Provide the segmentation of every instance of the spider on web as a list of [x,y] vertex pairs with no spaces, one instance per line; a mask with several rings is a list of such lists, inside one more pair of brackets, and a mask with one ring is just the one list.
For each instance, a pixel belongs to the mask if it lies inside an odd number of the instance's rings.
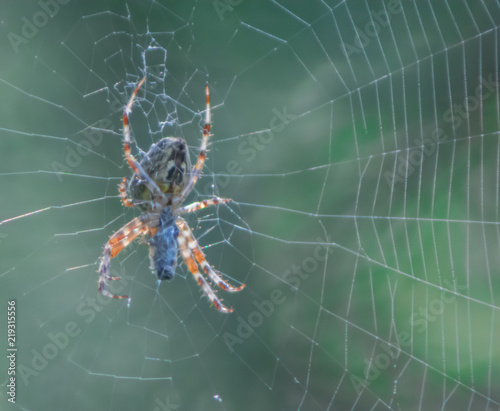
[[[129,123],[129,118],[135,98],[140,88],[145,82],[144,77],[136,87],[125,108],[123,116],[124,152],[128,164],[134,173],[128,185],[125,176],[119,186],[120,197],[125,207],[138,207],[145,212],[134,219],[113,234],[105,246],[99,269],[100,275],[98,289],[102,295],[114,298],[128,298],[128,296],[114,294],[108,290],[108,281],[120,279],[110,275],[111,259],[116,256],[135,239],[140,235],[148,246],[151,269],[155,271],[159,280],[169,280],[174,277],[179,249],[185,263],[204,293],[220,312],[229,313],[234,310],[224,306],[208,282],[211,281],[227,292],[236,292],[242,290],[246,284],[235,287],[226,282],[210,265],[186,222],[181,215],[197,211],[208,206],[226,203],[232,200],[216,197],[182,206],[183,202],[194,187],[203,170],[211,127],[211,115],[208,84],[206,87],[206,112],[200,151],[196,164],[192,168],[186,143],[182,138],[166,137],[151,146],[142,160],[138,162],[131,153],[130,145],[131,137]],[[202,268],[209,281],[199,272],[198,265]]]

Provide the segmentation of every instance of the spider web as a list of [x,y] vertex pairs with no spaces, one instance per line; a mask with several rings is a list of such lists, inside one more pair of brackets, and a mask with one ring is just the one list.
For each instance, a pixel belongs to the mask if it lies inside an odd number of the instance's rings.
[[[226,0],[184,2],[152,1],[87,2],[62,1],[20,2],[2,9],[0,20],[3,33],[0,90],[2,94],[0,185],[0,287],[3,307],[13,298],[17,307],[17,356],[16,405],[7,402],[7,371],[2,376],[1,409],[122,410],[292,410],[429,410],[496,410],[500,409],[499,222],[500,152],[499,49],[500,2],[491,0],[465,1],[396,0],[291,2]],[[97,292],[97,262],[109,236],[139,213],[121,206],[116,185],[131,174],[122,155],[121,110],[141,77],[148,78],[132,111],[133,151],[140,158],[152,143],[166,136],[185,137],[194,162],[203,127],[204,85],[209,81],[214,123],[209,155],[203,173],[187,203],[218,195],[235,201],[190,215],[187,220],[211,264],[234,284],[245,283],[247,288],[237,294],[217,293],[235,312],[226,316],[215,311],[182,263],[174,280],[158,285],[150,270],[146,246],[136,242],[111,262],[118,292],[129,294],[131,302],[102,299]],[[5,313],[1,327],[7,329]]]

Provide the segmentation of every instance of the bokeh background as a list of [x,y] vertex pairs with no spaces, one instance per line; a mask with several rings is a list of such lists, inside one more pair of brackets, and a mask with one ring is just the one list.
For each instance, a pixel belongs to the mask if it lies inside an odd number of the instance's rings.
[[[498,410],[500,402],[499,161],[500,157],[499,46],[500,4],[496,1],[326,0],[309,2],[229,0],[199,1],[5,1],[0,10],[0,257],[1,335],[7,335],[7,301],[17,301],[17,356],[16,405],[7,402],[7,355],[1,355],[0,409],[39,410],[368,410]],[[145,75],[147,80],[130,115],[137,156],[162,137],[172,135],[186,138],[194,162],[203,124],[205,82],[210,85],[214,127],[207,165],[190,202],[218,195],[234,199],[230,204],[204,210],[187,219],[212,265],[234,283],[247,286],[238,294],[218,293],[235,312],[224,316],[211,307],[182,263],[174,280],[159,286],[150,271],[147,247],[138,241],[113,261],[118,290],[132,300],[103,300],[97,293],[98,261],[108,237],[140,212],[121,207],[116,185],[131,173],[122,157],[121,111],[137,82]]]

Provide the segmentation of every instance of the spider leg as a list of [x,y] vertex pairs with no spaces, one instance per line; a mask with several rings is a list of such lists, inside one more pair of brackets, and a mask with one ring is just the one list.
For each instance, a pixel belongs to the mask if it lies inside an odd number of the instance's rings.
[[231,199],[220,198],[218,197],[214,197],[214,198],[201,201],[202,202],[196,202],[186,206],[178,208],[177,211],[180,214],[184,214],[194,212],[212,205],[215,205],[225,203],[232,201]]
[[176,221],[176,223],[179,229],[179,233],[183,235],[191,254],[192,254],[205,273],[214,282],[222,289],[228,292],[237,292],[242,290],[245,286],[245,284],[235,287],[231,285],[221,278],[206,260],[206,258],[185,220],[179,217]]
[[203,254],[189,228],[182,218],[178,216],[176,223],[179,229],[178,243],[179,248],[189,270],[193,275],[198,284],[202,287],[204,294],[209,298],[212,303],[220,312],[227,313],[233,312],[233,308],[227,308],[222,303],[198,269],[196,261],[202,266],[204,270],[219,287],[229,292],[234,292],[239,291],[244,288],[244,284],[239,287],[233,287],[220,278],[212,269],[206,261]]
[[123,116],[124,136],[124,150],[126,159],[129,165],[134,172],[139,176],[142,168],[140,165],[131,153],[130,147],[130,143],[131,139],[130,134],[129,120],[128,115],[132,112],[131,108],[139,90],[145,81],[145,76],[139,83],[136,87],[126,106],[124,110]]
[[102,257],[99,269],[100,276],[98,290],[102,295],[118,299],[127,298],[129,296],[115,295],[106,289],[109,280],[117,280],[120,278],[111,276],[110,269],[111,259],[117,255],[136,238],[140,235],[146,234],[150,229],[150,225],[154,225],[157,220],[157,215],[149,214],[145,214],[144,216],[136,217],[111,236],[105,246],[103,257]]
[[199,286],[201,286],[204,293],[218,310],[223,313],[229,313],[233,312],[233,308],[229,308],[225,307],[210,286],[206,280],[199,271],[194,257],[188,245],[189,243],[189,232],[184,231],[184,227],[188,225],[179,225],[178,221],[182,220],[180,217],[175,221],[179,228],[179,235],[177,239],[178,245],[185,262],[190,272],[191,272]]
[[133,204],[132,200],[131,200],[127,198],[126,187],[126,182],[127,180],[125,176],[122,181],[119,185],[119,187],[118,189],[120,194],[121,200],[123,205],[127,207],[133,207],[134,204]]
[[183,202],[194,187],[199,177],[202,173],[203,168],[206,156],[208,141],[210,135],[210,131],[212,126],[211,119],[211,112],[209,96],[209,88],[207,83],[206,88],[206,103],[205,122],[200,150],[197,161],[192,170],[190,179],[188,183],[184,188],[180,194],[173,202],[174,205],[178,205]]
[[131,138],[129,122],[128,116],[131,112],[133,103],[140,88],[145,81],[145,76],[139,83],[135,89],[126,106],[123,115],[124,148],[125,157],[129,166],[139,178],[146,184],[150,191],[160,198],[166,203],[166,199],[163,193],[154,182],[131,153],[130,144]]
[[120,184],[119,183],[118,189],[122,204],[127,207],[132,207],[146,203],[151,204],[151,209],[155,208],[154,207],[154,204],[150,201],[145,200],[141,201],[130,199],[127,197],[126,188],[126,182],[127,180],[125,176]]

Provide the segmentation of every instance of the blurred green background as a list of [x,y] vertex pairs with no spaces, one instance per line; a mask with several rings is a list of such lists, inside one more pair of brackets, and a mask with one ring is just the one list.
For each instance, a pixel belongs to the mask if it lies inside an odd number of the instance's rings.
[[[7,402],[7,360],[2,354],[0,409],[41,410],[343,410],[500,409],[499,238],[499,46],[500,4],[496,1],[416,1],[404,0],[283,2],[238,0],[192,1],[6,1],[1,10],[0,115],[0,330],[7,330],[7,301],[17,300],[17,344],[16,405]],[[131,174],[122,157],[121,110],[141,77],[148,78],[130,117],[138,154],[166,135],[185,137],[194,163],[203,125],[204,85],[209,81],[214,125],[208,161],[190,202],[217,195],[235,200],[229,205],[204,210],[187,218],[210,263],[235,284],[246,283],[246,288],[238,294],[217,293],[235,313],[222,315],[208,303],[182,263],[174,280],[158,286],[149,268],[147,247],[138,241],[111,263],[121,279],[119,292],[129,294],[132,302],[103,300],[97,293],[97,263],[108,237],[139,212],[121,207],[116,185]]]

